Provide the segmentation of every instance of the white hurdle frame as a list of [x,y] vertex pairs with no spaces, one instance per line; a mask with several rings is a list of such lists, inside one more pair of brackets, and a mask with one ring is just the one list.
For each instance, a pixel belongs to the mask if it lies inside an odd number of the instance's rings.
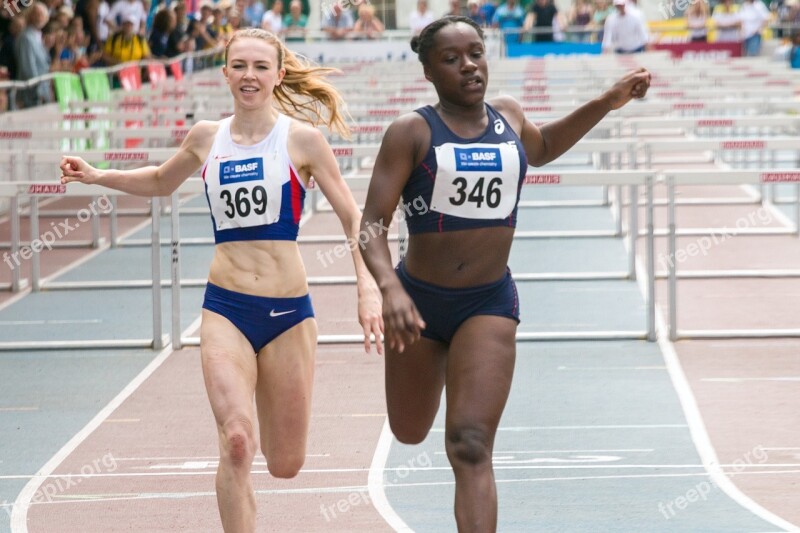
[[[684,273],[680,277],[677,271],[676,261],[670,261],[668,267],[668,298],[669,338],[673,341],[684,339],[720,339],[800,337],[800,329],[779,329],[767,330],[747,329],[679,330],[677,322],[677,278],[703,279],[722,278],[777,278],[800,277],[800,270],[739,270],[717,271],[697,271]],[[712,174],[706,170],[686,171],[663,171],[668,194],[668,252],[670,257],[675,257],[677,246],[675,187],[679,185],[761,185],[767,183],[800,183],[800,169],[764,169],[760,170],[715,170]],[[798,204],[798,215],[800,215],[800,204]]]

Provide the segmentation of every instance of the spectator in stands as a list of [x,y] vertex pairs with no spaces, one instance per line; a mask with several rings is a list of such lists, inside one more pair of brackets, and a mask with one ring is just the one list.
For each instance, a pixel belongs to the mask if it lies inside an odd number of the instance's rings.
[[603,52],[614,52],[620,54],[628,54],[642,52],[646,49],[649,37],[646,22],[637,9],[632,13],[627,12],[628,8],[626,0],[613,0],[616,11],[607,17],[604,27],[604,36],[602,44]]
[[686,11],[685,16],[691,42],[707,42],[707,24],[709,20],[709,14],[708,7],[705,1],[700,0],[692,3]]
[[575,0],[567,16],[567,23],[570,28],[576,30],[571,39],[578,42],[589,42],[591,38],[590,25],[592,21],[594,13],[593,7],[588,0]]
[[187,34],[190,40],[194,43],[187,51],[197,51],[215,48],[217,46],[217,42],[210,36],[206,30],[206,24],[200,20],[190,20],[187,30]]
[[490,26],[497,8],[497,0],[482,0],[482,4],[480,7],[481,12],[483,13],[486,20],[487,26]]
[[274,0],[271,9],[264,14],[261,21],[261,28],[274,34],[279,36],[282,32],[283,26],[283,0]]
[[176,1],[178,2],[173,2],[171,6],[173,10],[175,17],[175,27],[173,31],[179,31],[185,34],[187,29],[189,20],[188,20],[186,3],[182,1]]
[[[531,5],[524,22],[523,28],[526,32],[533,31],[533,42],[554,42],[553,34],[554,22],[559,14],[553,0],[537,0]],[[563,27],[562,23],[559,27]]]
[[367,3],[363,3],[359,6],[358,13],[358,18],[354,24],[352,36],[358,38],[374,39],[379,38],[385,29],[384,25],[375,15],[375,7]]
[[596,42],[602,42],[604,35],[603,28],[604,30],[605,21],[609,15],[615,12],[615,9],[610,0],[596,0],[592,23],[591,26],[596,31],[595,38]]
[[790,50],[789,56],[789,60],[791,68],[796,69],[800,69],[800,30],[795,30],[795,31],[792,37],[792,46]]
[[462,0],[449,0],[449,10],[442,16],[468,16],[467,10],[462,4]]
[[739,15],[738,8],[732,0],[722,0],[722,2],[715,7],[712,14],[712,18],[716,31],[716,42],[736,42],[740,41],[740,37],[741,19]]
[[285,34],[286,41],[300,41],[305,40],[308,17],[302,13],[302,3],[298,0],[292,0],[289,5],[289,12],[284,18],[283,23]]
[[746,56],[756,56],[760,55],[762,40],[762,32],[766,27],[770,18],[770,12],[761,0],[743,0],[739,13],[742,25],[741,28],[743,40],[743,54]]
[[484,12],[480,8],[480,4],[479,0],[468,0],[467,5],[468,17],[481,27],[487,27],[487,20]]
[[103,59],[107,65],[114,65],[131,61],[138,61],[150,58],[150,50],[146,40],[135,31],[137,21],[142,21],[135,13],[129,13],[121,20],[121,28],[110,37],[105,43]]
[[62,28],[62,29],[66,30],[70,22],[74,16],[74,12],[70,7],[66,6],[61,6],[51,18],[51,20],[55,20]]
[[162,9],[156,13],[153,22],[153,27],[148,39],[148,44],[153,58],[163,58],[172,57],[169,55],[170,49],[169,42],[170,36],[176,27],[175,15],[173,11],[169,9]]
[[65,70],[61,64],[61,58],[62,52],[66,44],[66,32],[59,21],[53,18],[47,23],[42,31],[42,38],[50,60],[50,72],[56,72]]
[[348,9],[343,7],[339,2],[335,2],[323,20],[322,27],[330,40],[339,40],[347,38],[352,31],[354,26],[354,22],[352,14]]
[[133,21],[133,31],[140,35],[144,35],[147,18],[147,11],[142,0],[117,0],[111,7],[107,15],[104,20],[109,27],[110,33],[118,33],[121,28],[121,24],[126,20]]
[[205,2],[200,6],[200,12],[198,16],[197,14],[197,19],[205,26],[211,23],[213,19],[212,14],[212,4]]
[[8,27],[8,33],[5,35],[0,43],[0,70],[5,69],[5,75],[7,79],[15,80],[18,79],[18,72],[16,54],[15,50],[16,46],[15,41],[25,28],[25,17],[21,14],[12,18]]
[[418,35],[422,30],[426,26],[435,20],[433,13],[429,11],[427,0],[418,0],[416,10],[411,12],[409,19],[409,27],[414,35]]
[[[21,31],[16,40],[15,45],[17,72],[18,79],[23,81],[49,73],[51,64],[48,51],[44,43],[42,31],[48,21],[48,8],[43,2],[36,2],[24,12],[26,27]],[[21,91],[22,104],[26,107],[30,107],[51,99],[50,87],[49,83],[41,83],[36,87]]]
[[211,39],[215,42],[215,45],[224,45],[229,40],[233,33],[232,29],[229,23],[224,20],[224,15],[223,8],[218,4],[212,8],[212,21],[207,26],[206,31]]
[[506,44],[519,43],[521,39],[521,30],[525,21],[525,14],[523,9],[517,4],[517,0],[508,0],[496,9],[492,21],[492,27],[498,28],[504,32]]
[[[174,57],[184,52],[195,51],[195,43],[193,38],[189,38],[188,32],[189,24],[193,23],[185,16],[186,12],[185,4],[180,2],[174,5],[175,26],[169,35],[166,53],[167,57]],[[184,27],[180,24],[179,13],[183,12],[185,23]]]
[[84,32],[81,18],[73,18],[67,30],[65,45],[61,51],[60,57],[61,69],[67,71],[77,72],[89,66],[89,62],[87,58],[87,47],[88,39]]
[[261,0],[247,0],[247,4],[243,12],[243,24],[249,27],[259,27],[265,13],[265,8]]
[[243,28],[243,22],[238,10],[237,9],[233,9],[228,12],[226,18],[227,22],[230,28],[232,33],[234,33],[238,30]]

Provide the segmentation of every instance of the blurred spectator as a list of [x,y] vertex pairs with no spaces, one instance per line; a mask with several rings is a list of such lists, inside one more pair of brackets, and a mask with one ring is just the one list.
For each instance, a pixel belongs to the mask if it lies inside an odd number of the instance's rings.
[[283,0],[274,0],[271,9],[264,14],[261,23],[261,28],[274,34],[279,36],[282,32],[283,26]]
[[418,35],[422,30],[426,26],[435,20],[433,13],[428,10],[428,5],[427,0],[418,0],[416,10],[411,12],[409,19],[409,27],[414,35]]
[[724,0],[714,8],[712,16],[716,31],[716,41],[721,42],[738,42],[740,38],[741,19],[738,12],[738,7],[734,4],[733,0]]
[[500,5],[495,12],[492,21],[492,26],[500,29],[505,32],[505,39],[507,44],[520,42],[521,34],[519,31],[523,26],[525,19],[525,14],[521,6],[518,5],[516,0],[507,0],[504,4]]
[[305,39],[307,23],[308,19],[306,15],[302,13],[302,3],[298,0],[292,0],[289,5],[289,12],[284,18],[283,23],[286,39],[288,41],[300,41]]
[[604,34],[603,30],[605,21],[609,15],[616,11],[610,0],[596,0],[596,5],[594,11],[592,23],[592,28],[597,31],[596,38],[596,42],[602,42]]
[[148,44],[153,58],[165,58],[170,57],[169,52],[175,50],[170,50],[170,37],[176,26],[175,13],[169,9],[162,9],[156,13],[154,17],[152,30],[148,38]]
[[558,11],[553,0],[537,0],[531,5],[524,22],[523,28],[526,32],[533,30],[533,42],[553,42],[553,36],[554,22],[558,14]]
[[[167,57],[173,57],[182,53],[194,50],[194,41],[188,37],[188,28],[190,23],[189,19],[185,16],[186,12],[186,6],[181,2],[174,4],[175,25],[168,38],[166,53]],[[180,22],[183,18],[183,24]]]
[[761,0],[743,0],[739,13],[740,16],[743,41],[743,54],[746,56],[756,56],[760,55],[762,40],[761,32],[765,29],[770,18],[770,14],[768,10]]
[[487,24],[486,18],[484,12],[480,8],[480,4],[479,0],[468,0],[467,4],[468,16],[471,20],[480,26],[484,28]]
[[200,11],[197,18],[204,26],[212,22],[212,6],[209,2],[204,2],[200,7]]
[[789,59],[790,64],[791,68],[796,69],[800,69],[800,30],[795,30],[792,37],[792,46],[790,50]]
[[121,28],[121,24],[125,21],[133,21],[133,32],[144,36],[147,13],[144,4],[141,0],[117,0],[111,7],[108,13],[104,19],[109,28],[109,33],[118,33]]
[[[50,58],[44,43],[42,31],[48,21],[48,8],[43,2],[36,2],[24,12],[26,26],[18,36],[15,43],[15,48],[18,79],[24,81],[50,72]],[[22,99],[24,106],[31,107],[43,101],[50,101],[50,90],[49,83],[41,83],[36,87],[22,91]]]
[[488,24],[490,26],[497,8],[496,0],[483,0],[480,10],[483,14],[485,18],[487,26]]
[[221,2],[212,8],[212,20],[207,26],[206,31],[209,37],[215,42],[214,46],[219,45],[224,45],[230,38],[233,32],[231,26],[224,19],[223,7]]
[[702,1],[696,1],[691,4],[685,13],[687,26],[691,42],[707,42],[707,25],[709,18],[709,12],[706,2]]
[[[42,32],[42,38],[50,60],[50,72],[68,70],[61,65],[61,58],[62,52],[66,44],[66,32],[59,21],[55,19],[51,19],[45,26]],[[71,64],[67,66],[71,67]]]
[[183,34],[185,34],[188,26],[187,5],[182,1],[172,2],[172,7],[175,17],[175,29],[172,31],[179,31]]
[[339,2],[335,2],[325,17],[322,23],[322,28],[330,40],[340,40],[346,38],[352,32],[354,25],[353,17],[349,9],[344,9]]
[[468,16],[467,10],[462,4],[462,0],[449,0],[449,8],[447,12],[442,16]]
[[629,8],[625,0],[613,0],[616,11],[607,17],[604,27],[604,36],[602,44],[603,52],[614,52],[621,54],[639,53],[645,50],[648,42],[648,32],[645,20],[637,9],[632,12],[628,12]]
[[375,15],[375,7],[366,3],[362,3],[358,9],[358,18],[354,24],[352,36],[358,38],[374,39],[379,38],[385,29],[384,25]]
[[589,42],[591,37],[589,29],[593,18],[594,12],[593,8],[588,0],[575,0],[567,16],[567,22],[570,29],[576,30],[574,36],[571,40],[579,42]]
[[8,29],[8,33],[5,35],[0,43],[0,70],[5,69],[5,75],[7,79],[18,79],[18,72],[16,54],[15,50],[16,46],[15,42],[17,38],[22,32],[25,27],[25,20],[23,15],[16,15],[10,22]]
[[143,37],[135,32],[136,22],[141,22],[141,18],[134,13],[132,11],[121,20],[121,29],[114,33],[105,43],[103,58],[107,65],[114,65],[130,61],[136,61],[150,58],[150,51],[147,42]]
[[243,24],[249,27],[259,27],[262,19],[265,13],[265,8],[261,0],[248,0],[243,12]]
[[187,28],[187,36],[194,44],[186,51],[198,51],[206,49],[211,49],[217,47],[217,42],[210,36],[206,30],[206,25],[202,20],[191,19]]
[[50,19],[56,21],[60,25],[62,29],[66,30],[74,16],[74,12],[70,7],[66,6],[61,6],[56,12],[54,16]]
[[242,28],[243,28],[241,16],[239,14],[239,10],[233,9],[228,12],[226,19],[232,33]]

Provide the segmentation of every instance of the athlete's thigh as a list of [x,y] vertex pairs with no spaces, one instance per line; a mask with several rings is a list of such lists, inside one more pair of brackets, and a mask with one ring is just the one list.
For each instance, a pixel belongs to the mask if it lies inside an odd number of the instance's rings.
[[442,392],[445,382],[445,375],[447,359],[447,344],[422,337],[399,353],[387,346],[385,358],[385,381],[387,408],[390,424],[396,436],[403,442],[422,440],[427,433],[438,411]]
[[512,380],[516,353],[515,337],[517,324],[514,320],[505,317],[486,315],[478,315],[470,318],[461,325],[454,336],[449,349],[446,390],[447,408],[446,424],[448,429],[465,428],[478,428],[493,436],[495,432],[507,400]]
[[240,331],[227,319],[216,313],[203,309],[202,314],[201,339],[201,357],[205,384],[213,412],[218,425],[222,427],[226,424],[244,418],[248,423],[253,424],[253,396],[256,384],[257,371],[256,358],[251,345]]
[[256,388],[256,401],[261,435],[262,451],[268,459],[276,454],[291,453],[300,447],[304,450],[310,417],[317,334],[317,325],[314,318],[308,318],[277,337],[259,351],[258,362],[258,378]]

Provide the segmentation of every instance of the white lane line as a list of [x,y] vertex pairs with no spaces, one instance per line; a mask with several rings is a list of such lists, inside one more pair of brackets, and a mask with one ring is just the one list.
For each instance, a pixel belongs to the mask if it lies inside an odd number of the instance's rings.
[[[520,450],[494,451],[493,454],[541,454],[564,453],[609,453],[632,452],[648,453],[656,450],[652,449],[603,449],[601,450]],[[446,455],[447,452],[443,451],[436,451],[433,455]]]
[[702,378],[701,381],[706,382],[734,383],[749,382],[800,382],[800,377],[765,377],[761,378],[751,377],[738,377],[736,378]]
[[[757,503],[738,488],[725,474],[719,466],[719,461],[706,428],[695,397],[684,372],[673,343],[669,340],[668,331],[660,306],[655,306],[655,318],[657,333],[657,341],[689,427],[690,435],[700,457],[712,481],[726,494],[741,506],[768,523],[788,531],[798,531],[797,526],[778,516]],[[637,284],[644,299],[648,290],[645,285],[647,279],[645,267],[638,256],[635,262],[637,277]]]
[[[32,499],[43,482],[61,463],[129,397],[133,394],[144,381],[154,373],[173,352],[171,342],[114,398],[87,424],[62,447],[28,482],[16,498],[12,511],[10,524],[12,533],[28,533],[27,524],[27,515]],[[198,317],[189,327],[188,330],[198,327],[202,317]]]
[[580,367],[560,366],[556,369],[561,371],[566,370],[614,370],[666,370],[666,366],[616,366],[618,367],[610,366],[590,366]]
[[387,418],[384,422],[382,429],[369,470],[368,479],[368,492],[374,507],[391,528],[398,532],[414,532],[394,510],[389,503],[384,490],[384,472],[388,470],[386,466],[393,437]]
[[[518,432],[548,430],[591,430],[632,429],[636,430],[643,429],[683,429],[688,427],[684,424],[646,424],[644,425],[587,425],[565,426],[516,426],[498,427],[497,431]],[[431,432],[443,433],[446,428],[431,428]]]
[[102,319],[75,319],[73,320],[67,319],[61,320],[22,320],[0,321],[0,326],[9,326],[32,325],[63,325],[86,324],[97,324],[102,323]]
[[[69,503],[89,503],[151,499],[183,499],[195,497],[217,497],[214,492],[166,492],[162,493],[106,494],[85,494],[81,500],[79,495],[73,495],[66,497],[59,497],[57,501],[49,501],[35,502],[34,505],[53,505]],[[572,481],[615,480],[634,479],[693,478],[705,478],[710,476],[707,472],[697,473],[628,474],[624,475],[578,476],[526,478],[496,479],[496,484]],[[254,491],[258,495],[293,495],[365,492],[369,486],[341,486],[339,487],[313,487],[293,489],[262,489]],[[392,488],[412,488],[423,487],[452,486],[454,481],[443,481],[439,482],[396,483]],[[794,473],[800,473],[800,470],[790,472],[770,471],[743,473],[739,475],[768,475]],[[412,531],[408,529],[401,531]]]

